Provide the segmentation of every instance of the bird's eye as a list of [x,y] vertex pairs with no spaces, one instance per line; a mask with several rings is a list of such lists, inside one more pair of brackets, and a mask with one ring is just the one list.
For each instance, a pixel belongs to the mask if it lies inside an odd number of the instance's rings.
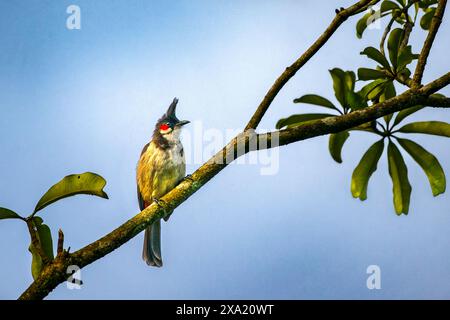
[[168,124],[166,123],[165,123],[160,126],[160,130],[165,131],[169,129],[170,128]]

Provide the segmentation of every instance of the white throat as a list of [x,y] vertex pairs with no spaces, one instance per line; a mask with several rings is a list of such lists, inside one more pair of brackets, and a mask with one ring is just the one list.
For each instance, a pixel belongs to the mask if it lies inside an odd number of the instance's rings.
[[180,143],[180,138],[181,130],[180,128],[176,128],[169,133],[163,135],[164,138],[171,144],[176,144]]

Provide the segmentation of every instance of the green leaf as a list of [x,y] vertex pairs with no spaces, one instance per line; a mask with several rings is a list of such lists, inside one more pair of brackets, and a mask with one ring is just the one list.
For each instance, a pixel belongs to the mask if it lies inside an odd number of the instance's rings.
[[368,99],[370,100],[374,100],[378,98],[384,92],[387,81],[384,81],[380,86],[376,86],[367,96]]
[[330,154],[335,161],[342,164],[342,160],[341,153],[343,145],[350,135],[348,131],[343,131],[341,132],[333,134],[330,134],[329,141],[329,150]]
[[403,139],[397,138],[397,140],[400,144],[422,168],[427,176],[432,190],[433,196],[436,196],[445,192],[446,186],[446,179],[445,174],[439,162],[435,156],[427,151],[421,146],[413,141],[407,139]]
[[53,247],[53,243],[50,228],[45,224],[44,224],[38,220],[34,220],[38,235],[41,246],[44,253],[50,260],[54,259]]
[[359,95],[365,98],[372,99],[368,97],[370,96],[373,96],[372,92],[379,93],[382,91],[386,82],[386,80],[384,79],[378,79],[366,85],[359,91]]
[[303,95],[302,97],[295,99],[294,98],[294,103],[304,103],[316,105],[328,108],[337,110],[336,106],[331,102],[327,99],[321,96],[313,94],[306,94],[308,95]]
[[344,109],[344,110],[353,108],[355,109],[359,109],[365,106],[365,100],[354,92],[356,78],[354,71],[344,71],[338,68],[333,68],[335,69],[329,70],[333,80],[333,86],[336,98]]
[[94,195],[103,198],[108,199],[107,194],[102,190],[106,184],[106,180],[102,177],[94,173],[86,172],[87,173],[69,175],[65,177],[59,182],[52,186],[39,201],[35,208],[34,213],[61,199],[79,194],[83,194]]
[[332,77],[333,83],[333,87],[335,94],[336,98],[342,106],[346,106],[345,95],[346,90],[347,86],[345,76],[345,72],[342,70],[338,68],[333,68],[335,69],[329,70],[329,71]]
[[34,221],[35,225],[39,225],[43,223],[43,219],[42,218],[38,216],[34,216],[33,219],[33,223]]
[[354,198],[358,198],[363,201],[367,199],[367,189],[369,180],[372,174],[376,171],[378,162],[380,158],[384,148],[384,143],[383,139],[382,139],[372,145],[365,153],[361,159],[359,163],[353,172],[351,182],[351,192]]
[[360,53],[363,55],[365,55],[371,59],[377,62],[386,69],[390,71],[390,67],[389,63],[383,54],[377,49],[373,47],[367,47]]
[[21,219],[21,218],[18,214],[13,211],[9,209],[0,207],[0,220],[3,219]]
[[397,70],[398,61],[399,47],[403,37],[403,31],[401,28],[397,28],[393,30],[392,30],[389,36],[388,41],[388,48],[390,61],[394,68],[394,70]]
[[372,121],[360,125],[356,127],[354,127],[350,129],[347,130],[351,131],[359,131],[374,132],[374,128],[376,125],[377,124]]
[[415,59],[419,58],[418,57],[418,55],[412,53],[411,45],[408,45],[401,49],[398,58],[398,62],[397,71],[401,71],[402,70]]
[[348,107],[350,107],[351,110],[357,110],[367,107],[367,103],[365,99],[360,95],[359,94],[352,91],[347,91],[346,94],[346,100]]
[[[379,102],[382,102],[396,96],[396,92],[395,87],[393,83],[393,81],[388,81],[385,86],[384,89],[383,93],[380,96]],[[391,114],[384,116],[386,123],[388,126],[392,118],[393,114],[391,112]]]
[[436,8],[428,8],[426,11],[426,12],[422,17],[420,21],[420,25],[422,29],[427,30],[430,28],[431,22],[433,17],[435,13]]
[[359,19],[356,25],[356,34],[358,38],[362,38],[362,35],[368,25],[368,19],[372,16],[372,12],[367,12],[363,17]]
[[352,71],[345,71],[344,74],[344,80],[346,91],[354,91],[355,84],[356,78],[355,73]]
[[[43,218],[35,216],[33,219],[34,227],[36,228],[38,240],[43,251],[46,256],[50,261],[54,259],[53,246],[51,232],[48,226],[43,223]],[[38,251],[36,247],[31,243],[28,249],[32,255],[32,259],[31,270],[34,281],[37,279],[41,272],[43,267],[43,260]]]
[[386,82],[383,94],[382,95],[382,99],[380,99],[380,102],[383,101],[390,99],[396,96],[396,92],[395,87],[392,80]]
[[418,2],[415,2],[414,5],[415,13],[415,17],[417,17],[420,7]]
[[366,68],[359,68],[358,71],[358,79],[363,81],[370,80],[378,79],[382,78],[386,78],[386,77],[385,73],[379,70],[377,70]]
[[402,156],[400,152],[393,142],[389,142],[388,149],[388,163],[389,171],[393,185],[393,198],[395,211],[399,215],[403,213],[408,215],[409,207],[411,190],[411,186],[408,179],[408,171],[406,165]]
[[437,4],[438,2],[438,0],[422,0],[418,2],[420,8],[424,9],[428,8],[431,5]]
[[363,33],[369,25],[373,23],[382,17],[390,13],[384,13],[379,10],[378,11],[372,10],[369,11],[371,12],[368,12],[363,16],[358,21],[356,25],[356,34],[358,38],[362,38]]
[[450,137],[450,124],[445,122],[437,121],[425,121],[423,122],[416,122],[410,123],[400,128],[398,131],[404,133],[418,133],[435,135],[447,137]]
[[435,94],[431,94],[430,97],[441,98],[446,98],[446,96],[442,94],[438,93],[433,93]]
[[330,117],[334,117],[336,115],[331,114],[317,113],[312,113],[310,114],[299,114],[288,116],[290,117],[280,119],[277,123],[276,126],[277,129],[280,129],[286,126],[291,127],[300,125],[303,123],[314,120]]
[[404,79],[408,79],[410,77],[411,73],[411,72],[408,68],[404,68],[404,69],[398,72],[398,77]]
[[384,115],[384,119],[386,123],[386,125],[390,125],[389,124],[392,118],[393,114],[389,114],[385,116]]
[[425,107],[422,105],[418,105],[405,109],[401,110],[397,115],[394,121],[393,126],[397,125],[399,123],[404,119],[410,115],[420,110]]
[[380,8],[381,12],[384,12],[395,9],[400,9],[400,7],[395,3],[391,1],[383,1]]
[[32,255],[31,272],[34,280],[36,280],[40,274],[42,270],[43,264],[42,258],[40,256],[37,249],[32,245],[34,244],[30,244],[28,249],[29,251]]
[[[407,19],[408,19],[407,14],[400,9],[393,9],[391,12],[393,19],[398,23],[402,25],[404,25]],[[410,18],[409,20],[411,20]]]
[[403,7],[407,6],[406,5],[406,0],[395,0]]

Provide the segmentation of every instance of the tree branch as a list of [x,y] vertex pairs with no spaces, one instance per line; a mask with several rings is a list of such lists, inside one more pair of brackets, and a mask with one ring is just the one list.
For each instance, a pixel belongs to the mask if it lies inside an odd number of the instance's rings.
[[446,97],[444,98],[432,97],[428,97],[426,101],[426,105],[429,106],[439,108],[450,108],[450,98]]
[[67,269],[71,264],[82,268],[110,253],[137,235],[148,226],[162,217],[167,210],[174,209],[186,200],[234,160],[251,151],[277,147],[317,136],[343,131],[377,119],[383,116],[415,105],[427,103],[434,106],[447,107],[449,98],[436,98],[428,96],[450,83],[450,72],[417,90],[409,89],[402,94],[372,106],[340,116],[327,118],[310,122],[304,125],[270,133],[256,134],[254,130],[257,126],[273,100],[284,85],[323,45],[345,19],[354,14],[363,10],[366,5],[379,2],[376,0],[370,1],[360,1],[347,9],[340,11],[325,32],[294,64],[287,68],[270,89],[247,125],[245,131],[234,138],[226,146],[194,172],[190,177],[183,180],[173,189],[161,198],[162,206],[154,203],[105,236],[71,254],[63,249],[63,234],[59,233],[58,256],[50,263],[45,265],[40,275],[23,293],[18,299],[41,299],[48,295],[56,286],[67,279]]
[[335,17],[325,31],[291,66],[287,67],[283,73],[279,76],[265,96],[246,126],[244,130],[256,129],[267,110],[279,92],[284,86],[297,72],[302,66],[306,64],[309,60],[329,39],[339,27],[347,18],[364,10],[370,5],[376,4],[379,1],[362,0],[349,7],[338,12]]
[[404,31],[404,35],[401,43],[399,47],[399,51],[408,45],[410,35],[414,26],[412,22],[408,21],[406,21],[403,29]]
[[408,44],[410,35],[414,26],[414,22],[412,21],[407,13],[410,7],[414,5],[415,3],[419,1],[420,0],[413,0],[408,3],[408,5],[401,11],[404,12],[407,18],[403,27],[404,33],[402,41],[399,47],[399,51],[404,48]]
[[[221,150],[198,169],[188,178],[184,179],[178,186],[161,198],[165,208],[154,203],[119,227],[100,239],[71,254],[67,253],[64,257],[58,257],[51,263],[45,267],[40,275],[18,299],[42,299],[60,283],[64,282],[67,277],[66,270],[69,265],[76,265],[81,268],[101,258],[119,247],[138,234],[151,224],[162,217],[166,209],[174,209],[186,200],[235,159],[251,151],[271,148],[326,134],[343,131],[392,113],[418,104],[422,104],[429,100],[428,96],[450,83],[450,72],[445,75],[423,87],[415,93],[410,89],[400,95],[367,108],[349,113],[345,115],[317,120],[301,126],[274,132],[256,135],[253,130],[249,130],[237,136]],[[256,137],[259,144],[250,143]],[[431,101],[435,101],[434,97]]]
[[385,45],[385,41],[387,37],[387,36],[390,31],[395,20],[395,19],[393,16],[390,20],[383,33],[380,42],[380,51],[385,57],[385,49],[384,51]]
[[34,247],[38,254],[41,258],[44,265],[49,263],[50,261],[49,257],[47,256],[42,247],[40,242],[38,233],[34,222],[33,219],[25,219],[25,221],[27,225],[31,239],[32,246]]
[[450,72],[447,72],[446,74],[435,80],[424,86],[417,91],[419,94],[426,95],[430,95],[438,91],[447,86],[450,82]]
[[423,75],[429,54],[443,17],[447,1],[448,0],[439,0],[438,6],[432,19],[427,37],[426,38],[420,54],[418,60],[412,82],[412,88],[416,89],[420,87]]
[[[279,131],[279,144],[280,146],[322,135],[333,133],[337,133],[374,120],[412,106],[423,104],[435,107],[442,107],[446,108],[450,107],[450,98],[441,98],[429,97],[429,95],[444,87],[450,83],[450,72],[430,83],[417,92],[410,89],[399,95],[383,102],[374,105],[342,116],[321,119],[296,127]],[[266,139],[270,142],[275,133],[271,132],[266,134],[258,135],[258,139]]]

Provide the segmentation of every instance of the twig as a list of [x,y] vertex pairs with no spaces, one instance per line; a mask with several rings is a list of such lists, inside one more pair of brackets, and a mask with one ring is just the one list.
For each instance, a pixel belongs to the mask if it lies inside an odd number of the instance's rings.
[[64,250],[64,234],[62,230],[63,229],[59,229],[58,231],[58,235],[57,252],[57,256],[61,256],[63,254]]
[[396,18],[392,17],[389,22],[384,31],[380,42],[380,51],[385,57],[385,51],[384,49],[385,45],[385,41],[388,34],[391,29],[392,26],[395,19]]
[[[406,46],[409,40],[409,37],[411,32],[414,25],[413,21],[409,21],[409,17],[407,13],[410,7],[415,3],[419,1],[420,0],[413,0],[399,12],[401,17],[401,14],[405,14],[408,18],[405,23],[404,28],[404,33],[403,37],[402,42],[399,47],[399,49],[401,49]],[[395,22],[395,17],[392,17],[389,22],[383,33],[380,43],[380,51],[385,57],[385,50],[384,52],[385,42],[386,38],[392,27],[394,20]]]
[[49,257],[46,255],[41,245],[39,238],[33,219],[25,219],[30,235],[31,239],[31,242],[33,246],[37,251],[37,252],[41,258],[44,265],[48,264],[50,261]]
[[399,51],[405,47],[406,47],[409,41],[410,34],[412,30],[414,25],[412,22],[406,21],[403,30],[404,30],[403,37],[402,41],[399,47]]
[[438,78],[424,86],[417,91],[417,93],[428,96],[438,91],[447,86],[450,82],[450,72],[447,72],[446,74]]
[[[404,32],[402,41],[399,47],[399,51],[404,48],[408,44],[410,35],[414,26],[415,18],[413,22],[409,17],[408,12],[409,8],[419,1],[420,0],[413,0],[408,3],[408,5],[404,8],[404,12],[407,19],[406,20],[403,28]],[[416,14],[417,16],[417,12],[416,10]]]
[[400,83],[408,87],[411,87],[412,79],[408,77],[403,77],[398,74],[398,73],[394,75],[390,71],[386,70],[379,70],[384,73],[386,77],[392,79],[392,80],[396,80]]
[[374,5],[380,1],[377,0],[372,0],[368,5],[361,8],[355,11],[355,14],[358,14],[363,12],[368,8]]
[[283,73],[279,76],[265,96],[246,126],[244,130],[256,129],[267,110],[279,92],[284,86],[311,57],[324,45],[343,22],[349,17],[358,13],[358,10],[367,8],[369,5],[377,3],[379,1],[363,0],[351,6],[346,9],[340,10],[325,31],[291,66],[287,67]]
[[434,40],[437,33],[443,17],[447,1],[448,0],[439,0],[437,8],[431,22],[428,34],[426,38],[420,54],[418,60],[417,64],[411,85],[414,90],[420,87],[423,75],[429,54]]

